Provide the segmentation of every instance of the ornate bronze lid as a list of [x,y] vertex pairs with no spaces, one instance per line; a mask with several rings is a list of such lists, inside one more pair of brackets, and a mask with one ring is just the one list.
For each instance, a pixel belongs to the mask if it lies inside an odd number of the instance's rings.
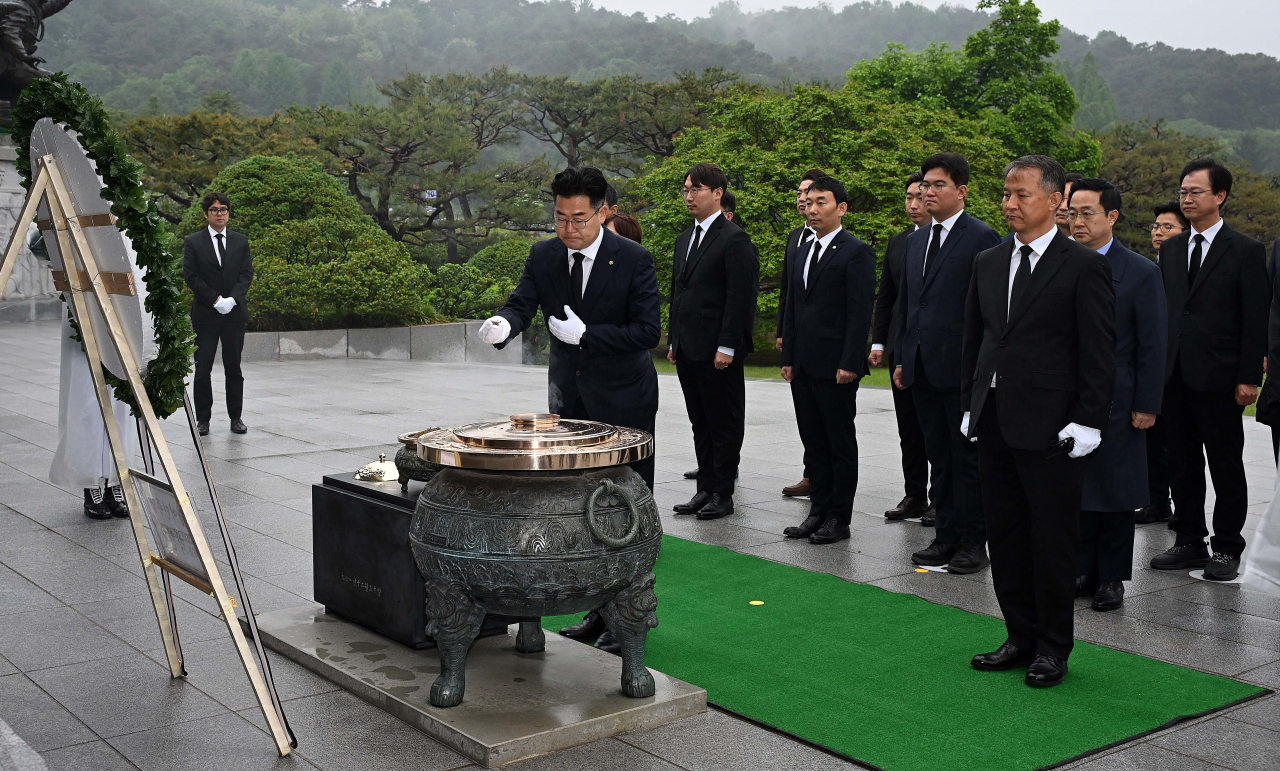
[[653,453],[653,438],[647,432],[590,421],[561,419],[559,415],[544,413],[512,415],[509,420],[477,422],[452,429],[436,429],[423,432],[416,437],[418,458],[446,466],[493,470],[562,470],[596,468],[628,464],[647,457]]

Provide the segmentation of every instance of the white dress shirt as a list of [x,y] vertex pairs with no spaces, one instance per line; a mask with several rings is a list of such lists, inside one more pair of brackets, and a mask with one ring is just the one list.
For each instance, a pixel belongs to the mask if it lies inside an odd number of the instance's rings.
[[[940,234],[939,249],[944,245],[949,234],[959,217],[965,211],[962,209],[947,219],[940,222],[935,219],[930,223],[930,239],[932,236],[932,229],[934,225],[942,225],[942,230]],[[922,265],[922,271],[926,268]],[[926,256],[928,247],[926,245]]]
[[815,239],[810,249],[804,265],[803,273],[804,287],[808,289],[808,279],[811,266],[815,261],[827,248],[836,235],[843,230],[842,226],[839,226],[826,235]]
[[1189,270],[1191,255],[1195,247],[1195,235],[1203,235],[1204,241],[1201,257],[1201,266],[1207,256],[1212,243],[1214,239],[1224,224],[1224,220],[1220,218],[1216,223],[1202,232],[1198,232],[1193,225],[1190,229],[1191,236],[1188,241],[1187,254],[1187,265]]
[[222,234],[222,247],[224,251],[227,246],[227,240],[225,228],[221,234],[211,226],[208,226],[208,231],[212,240],[215,255],[220,267],[222,264],[222,255],[219,251],[218,246],[218,236]]
[[[573,266],[573,254],[580,253],[584,255],[582,262],[582,291],[585,292],[597,253],[603,240],[605,227],[601,227],[596,239],[586,247],[576,250],[570,249],[567,254],[568,266],[571,274]],[[579,296],[578,300],[583,299]]]
[[[1016,233],[1013,240],[1013,251],[1009,270],[1006,303],[1007,313],[1012,310],[1008,307],[1010,303],[1014,280],[1022,259],[1021,251],[1023,246],[1029,245],[1032,251],[1029,257],[1029,271],[1033,272],[1039,260],[1058,232],[1056,225],[1048,231],[1028,244],[1024,244]],[[993,373],[991,387],[996,387],[997,379],[997,373]]]

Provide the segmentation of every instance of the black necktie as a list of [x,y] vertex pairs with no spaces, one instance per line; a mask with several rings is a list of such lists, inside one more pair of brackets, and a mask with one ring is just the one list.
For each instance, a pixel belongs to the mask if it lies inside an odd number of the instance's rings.
[[217,244],[216,248],[219,265],[222,266],[225,260],[225,251],[223,247],[223,243],[224,233],[216,233]]
[[1017,304],[1029,281],[1031,273],[1031,262],[1030,257],[1033,252],[1031,245],[1023,245],[1020,250],[1021,260],[1014,277],[1007,316]]
[[696,225],[694,234],[691,240],[689,251],[686,256],[686,260],[683,267],[683,273],[687,274],[692,257],[699,244],[702,230],[700,225]]
[[1190,258],[1188,273],[1188,288],[1192,287],[1194,283],[1202,264],[1202,254],[1204,238],[1203,234],[1196,234],[1193,239],[1194,245]]
[[933,226],[932,237],[926,253],[924,268],[924,277],[928,276],[930,267],[934,259],[937,255],[940,249],[941,243],[941,235],[943,227],[940,223]]
[[575,252],[571,255],[573,260],[571,270],[571,301],[570,306],[576,314],[580,313],[580,305],[583,289],[583,262],[586,256],[579,252]]

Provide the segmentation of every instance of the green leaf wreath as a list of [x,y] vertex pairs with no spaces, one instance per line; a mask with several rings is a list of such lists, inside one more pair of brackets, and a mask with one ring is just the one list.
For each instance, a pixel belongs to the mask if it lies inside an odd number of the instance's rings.
[[[144,166],[127,154],[125,142],[113,127],[101,100],[61,72],[38,79],[25,89],[12,113],[12,136],[19,149],[15,165],[21,174],[23,188],[31,189],[30,136],[36,122],[46,116],[74,130],[106,186],[101,195],[109,200],[119,228],[130,237],[148,291],[145,306],[153,318],[158,354],[148,365],[143,382],[155,413],[162,420],[182,408],[186,378],[190,370],[194,334],[183,298],[182,257],[175,247],[175,236],[168,231],[156,207],[141,185]],[[117,399],[130,406],[133,416],[141,415],[131,385],[103,368],[107,383],[113,387]]]

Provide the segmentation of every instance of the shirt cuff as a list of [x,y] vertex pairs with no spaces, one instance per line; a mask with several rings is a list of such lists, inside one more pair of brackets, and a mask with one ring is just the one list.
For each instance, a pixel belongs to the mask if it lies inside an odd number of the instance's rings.
[[885,347],[883,344],[874,344],[870,347],[872,351],[884,351]]
[[734,349],[722,346],[717,348],[717,352],[732,357],[734,356]]

